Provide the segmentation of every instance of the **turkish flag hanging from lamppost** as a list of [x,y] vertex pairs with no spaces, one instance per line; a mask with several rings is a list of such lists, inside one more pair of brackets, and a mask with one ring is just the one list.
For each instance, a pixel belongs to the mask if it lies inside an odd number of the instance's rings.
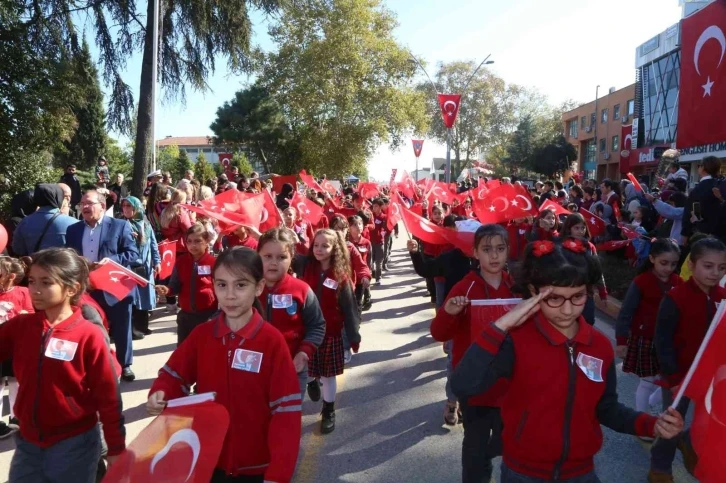
[[416,158],[420,157],[424,141],[425,140],[422,140],[412,139],[413,148],[414,152]]
[[722,107],[726,101],[726,38],[724,33],[726,29],[726,2],[714,2],[683,20],[682,25],[680,84],[679,95],[677,144],[679,148],[686,148],[726,141],[726,119],[723,115]]
[[461,99],[461,94],[438,94],[438,99],[442,113],[443,120],[446,127],[450,129],[454,126],[459,110]]

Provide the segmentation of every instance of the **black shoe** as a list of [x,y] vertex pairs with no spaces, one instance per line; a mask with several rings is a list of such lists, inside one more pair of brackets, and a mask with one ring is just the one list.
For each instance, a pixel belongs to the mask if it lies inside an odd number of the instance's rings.
[[122,372],[121,379],[126,382],[131,382],[135,380],[135,375],[133,371],[132,371],[130,367],[125,367]]
[[10,436],[17,431],[17,430],[10,427],[5,423],[4,422],[0,422],[0,439],[4,439]]
[[321,430],[321,434],[328,434],[332,432],[335,428],[335,415],[334,402],[324,402],[322,411]]
[[19,423],[20,425],[18,418],[14,417],[11,417],[9,420],[8,426],[12,429],[19,429]]
[[389,269],[387,265],[383,265],[382,268],[383,271],[389,271]]
[[141,332],[134,329],[132,332],[132,340],[143,340],[145,337],[145,335]]
[[100,483],[103,479],[105,475],[107,472],[107,466],[102,456],[99,460],[97,467],[96,480],[97,483]]
[[150,335],[154,332],[152,330],[147,327],[147,328],[144,329],[140,331],[142,334],[146,335]]
[[307,387],[307,393],[310,399],[315,402],[319,401],[321,397],[321,392],[320,385],[317,379],[313,379],[315,380],[308,382]]
[[370,310],[372,306],[372,302],[371,300],[367,300],[366,302],[365,300],[362,306],[362,311],[366,311]]

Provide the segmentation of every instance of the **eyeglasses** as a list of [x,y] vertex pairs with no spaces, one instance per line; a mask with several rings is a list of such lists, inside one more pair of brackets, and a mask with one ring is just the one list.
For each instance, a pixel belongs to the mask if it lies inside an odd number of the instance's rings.
[[568,298],[560,295],[551,295],[543,299],[543,300],[549,307],[554,308],[558,308],[564,305],[564,303],[568,301],[574,306],[582,306],[587,302],[587,298],[588,294],[585,292],[581,292],[576,294],[575,294]]

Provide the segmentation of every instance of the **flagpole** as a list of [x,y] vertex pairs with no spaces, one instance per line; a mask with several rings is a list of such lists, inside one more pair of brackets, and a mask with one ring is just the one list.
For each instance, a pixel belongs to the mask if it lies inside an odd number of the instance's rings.
[[415,179],[416,183],[418,182],[418,178],[419,162],[419,156],[416,156],[416,164]]
[[156,123],[156,103],[157,97],[158,59],[159,27],[159,0],[154,0],[153,38],[152,53],[152,91],[151,95],[152,99],[152,106],[151,127],[153,147],[152,150],[152,171],[156,171],[157,161]]

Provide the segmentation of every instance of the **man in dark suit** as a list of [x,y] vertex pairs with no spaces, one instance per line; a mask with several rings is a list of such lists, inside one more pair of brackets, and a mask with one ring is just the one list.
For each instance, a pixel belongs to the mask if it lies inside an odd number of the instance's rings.
[[[139,253],[129,224],[126,220],[116,219],[103,215],[106,210],[104,197],[94,190],[90,190],[83,195],[80,205],[81,207],[82,221],[70,226],[67,231],[67,245],[95,264],[106,258],[110,259],[128,268],[139,263]],[[117,359],[123,368],[122,379],[128,382],[135,380],[135,376],[131,368],[133,358],[131,317],[132,311],[132,295],[120,301],[108,293],[98,290],[92,290],[91,295],[105,311],[110,323],[110,332],[115,341]]]
[[[683,218],[682,235],[685,241],[697,232],[708,234],[719,237],[723,229],[720,226],[720,220],[721,206],[720,202],[714,194],[713,189],[718,187],[721,162],[719,158],[712,156],[706,156],[698,167],[698,172],[700,179],[699,183],[690,191],[684,210]],[[692,215],[699,219],[695,222],[691,222]],[[694,203],[698,203],[697,208],[694,208]]]

